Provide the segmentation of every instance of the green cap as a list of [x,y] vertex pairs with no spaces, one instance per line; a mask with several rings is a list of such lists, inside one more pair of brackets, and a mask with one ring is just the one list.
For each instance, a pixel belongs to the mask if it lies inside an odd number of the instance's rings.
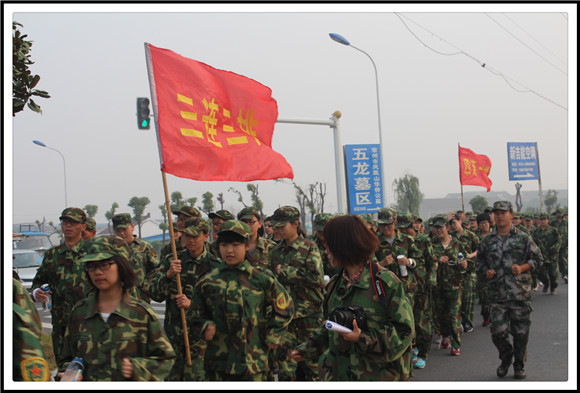
[[493,205],[492,212],[496,210],[500,210],[513,212],[513,210],[511,202],[507,201],[495,201]]
[[548,213],[544,212],[541,212],[538,216],[538,218],[543,219],[548,219],[549,217]]
[[315,216],[313,225],[314,229],[314,230],[323,231],[325,225],[328,221],[334,217],[332,214],[328,213],[320,213]]
[[390,208],[381,208],[378,213],[378,218],[377,220],[378,224],[390,224],[394,222],[397,217],[396,211],[394,209]]
[[240,235],[246,239],[250,239],[250,229],[248,225],[240,221],[236,220],[228,220],[221,226],[219,230],[218,235],[220,235],[225,232],[233,232]]
[[272,224],[274,226],[282,226],[289,222],[293,222],[300,219],[300,214],[297,208],[290,206],[284,206],[275,210],[275,211],[271,218]]
[[412,213],[402,213],[397,216],[397,222],[396,227],[399,228],[407,228],[411,227],[414,222]]
[[121,237],[115,236],[106,236],[104,237],[99,237],[88,240],[84,245],[85,254],[81,259],[81,263],[93,261],[107,260],[117,255],[129,261],[129,248],[126,242]]
[[255,217],[260,217],[260,213],[258,209],[253,206],[249,206],[244,208],[237,214],[237,219],[240,220],[250,220],[254,218]]
[[197,217],[201,218],[202,216],[200,212],[195,207],[185,205],[180,208],[173,213],[177,215],[182,214],[188,217]]
[[63,210],[59,219],[62,220],[65,218],[68,218],[80,223],[86,223],[87,216],[86,215],[85,211],[79,208],[71,207]]
[[180,231],[191,236],[197,236],[203,233],[209,233],[209,226],[206,221],[202,219],[197,217],[189,218],[184,222],[184,229]]
[[210,213],[208,216],[212,219],[216,218],[220,218],[224,220],[224,221],[233,220],[236,218],[228,211],[226,210],[218,210],[220,211]]
[[86,229],[87,231],[91,231],[96,229],[96,221],[92,218],[88,217],[86,223]]
[[360,214],[359,217],[364,221],[369,224],[374,226],[375,224],[374,218],[373,218],[372,214],[364,213],[366,214]]
[[443,214],[440,214],[433,217],[432,226],[437,227],[441,227],[445,226],[448,222],[448,220],[447,215]]
[[132,219],[130,214],[128,213],[121,213],[113,216],[112,220],[114,229],[122,229],[126,228],[130,225],[132,224]]

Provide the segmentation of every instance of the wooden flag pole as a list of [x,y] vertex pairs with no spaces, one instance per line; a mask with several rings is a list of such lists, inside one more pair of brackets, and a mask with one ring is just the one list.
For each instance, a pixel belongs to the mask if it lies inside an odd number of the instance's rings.
[[[168,220],[172,251],[173,255],[173,260],[177,260],[177,251],[175,241],[175,237],[173,228],[172,217],[169,194],[167,185],[166,174],[162,171],[163,182],[165,195]],[[181,316],[183,329],[184,333],[184,338],[186,353],[187,365],[190,366],[192,365],[186,321],[185,316],[185,310],[180,307]],[[180,277],[180,273],[176,273],[176,278],[178,294],[181,295],[182,293],[182,289]]]

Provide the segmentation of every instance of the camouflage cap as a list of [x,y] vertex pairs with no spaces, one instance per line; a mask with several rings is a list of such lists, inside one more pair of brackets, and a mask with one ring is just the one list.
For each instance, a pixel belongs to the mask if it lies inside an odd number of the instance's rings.
[[389,224],[393,223],[396,219],[397,218],[397,214],[395,210],[391,208],[381,208],[378,212],[378,216],[377,223],[380,224]]
[[417,222],[421,222],[422,224],[423,220],[421,217],[417,216],[413,216],[414,221]]
[[237,219],[240,220],[250,220],[256,217],[261,218],[260,213],[258,209],[253,206],[248,206],[244,208],[237,214]]
[[246,239],[250,239],[250,229],[248,225],[240,221],[236,220],[227,220],[220,228],[218,234],[220,235],[225,232],[233,232],[241,236]]
[[518,212],[515,212],[514,214],[514,218],[518,218],[520,219],[522,218],[522,214]]
[[180,208],[173,213],[177,215],[182,214],[188,217],[197,217],[201,218],[202,216],[198,209],[194,207],[185,205]]
[[113,216],[112,220],[114,229],[122,229],[126,228],[130,225],[132,224],[132,219],[130,214],[128,213],[121,213]]
[[492,208],[492,212],[496,210],[500,210],[513,212],[513,210],[511,202],[507,201],[495,201]]
[[372,214],[365,213],[367,214],[362,214],[358,215],[363,221],[369,224],[374,226],[375,224],[374,218],[373,218]]
[[104,237],[98,237],[88,240],[84,245],[85,254],[81,259],[81,263],[93,261],[108,260],[117,255],[129,261],[129,248],[126,242],[121,237],[115,236],[106,236]]
[[71,207],[70,207],[63,210],[59,219],[62,220],[65,218],[68,218],[81,223],[86,223],[87,216],[85,211],[79,208]]
[[556,212],[556,216],[563,216],[567,214],[567,209],[561,206],[557,208],[555,212]]
[[293,222],[300,219],[300,214],[297,208],[290,206],[284,206],[275,210],[274,214],[271,217],[271,219],[273,226],[280,226],[284,225],[289,222]]
[[414,222],[412,213],[402,213],[397,216],[397,222],[396,227],[399,228],[407,228],[411,227]]
[[198,236],[202,233],[209,233],[209,227],[208,223],[204,220],[198,217],[192,217],[194,218],[189,218],[185,220],[184,225],[184,229],[179,232],[181,232],[191,236]]
[[447,215],[443,214],[439,214],[434,217],[433,218],[432,226],[437,227],[441,227],[445,226],[448,222],[448,220]]
[[549,219],[549,217],[548,213],[544,212],[541,212],[538,216],[539,219]]
[[533,213],[529,212],[525,212],[523,215],[523,217],[524,219],[530,221],[528,220],[533,220]]
[[325,225],[328,221],[334,217],[332,214],[328,213],[320,213],[315,216],[313,224],[313,228],[314,230],[323,231]]
[[89,231],[96,230],[96,221],[92,218],[88,217],[86,223],[86,230]]
[[236,218],[228,211],[226,210],[218,210],[220,211],[210,213],[208,216],[212,219],[216,218],[220,218],[224,220],[224,221],[233,220]]

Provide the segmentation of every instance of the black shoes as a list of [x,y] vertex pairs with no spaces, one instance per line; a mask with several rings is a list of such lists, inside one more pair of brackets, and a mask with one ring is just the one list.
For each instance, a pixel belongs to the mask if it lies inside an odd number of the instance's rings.
[[505,377],[511,364],[511,361],[502,361],[502,362],[498,368],[497,369],[497,376],[501,378]]
[[468,322],[467,321],[464,325],[464,331],[467,333],[473,332],[474,328],[472,324]]
[[[522,369],[517,369],[519,370],[514,370],[514,378],[517,379],[522,379],[526,378],[526,374],[524,370]],[[498,376],[499,374],[499,368],[498,370]]]

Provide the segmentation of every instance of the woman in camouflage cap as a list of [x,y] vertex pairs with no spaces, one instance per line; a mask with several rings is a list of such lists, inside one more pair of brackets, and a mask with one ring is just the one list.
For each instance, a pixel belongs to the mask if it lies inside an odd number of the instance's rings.
[[129,248],[122,238],[114,236],[93,238],[85,244],[85,255],[81,260],[96,291],[75,305],[65,334],[63,356],[56,360],[61,372],[74,357],[82,357],[85,366],[82,379],[86,381],[163,380],[171,369],[175,356],[173,349],[164,333],[157,315],[147,302],[130,297],[130,290],[135,286],[137,279],[129,260]]

